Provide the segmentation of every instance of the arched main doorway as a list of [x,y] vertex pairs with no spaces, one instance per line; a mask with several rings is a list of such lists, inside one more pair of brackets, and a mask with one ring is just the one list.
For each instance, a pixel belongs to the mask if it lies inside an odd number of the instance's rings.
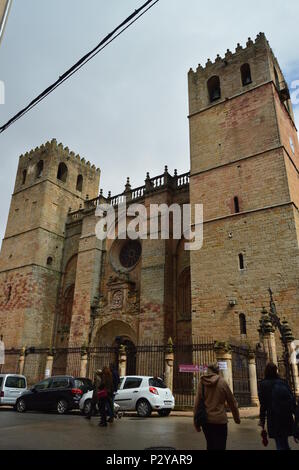
[[127,324],[121,321],[113,320],[101,327],[96,336],[94,343],[95,346],[106,346],[114,348],[116,352],[115,357],[115,363],[118,364],[118,354],[117,352],[122,345],[126,347],[127,359],[126,375],[135,375],[137,371],[137,350],[136,346],[137,342],[137,336],[133,329]]

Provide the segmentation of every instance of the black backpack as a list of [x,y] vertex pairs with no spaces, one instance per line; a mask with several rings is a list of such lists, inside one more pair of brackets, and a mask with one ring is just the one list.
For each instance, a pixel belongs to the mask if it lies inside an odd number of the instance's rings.
[[202,383],[202,397],[200,401],[197,409],[194,416],[194,424],[196,428],[196,429],[200,430],[201,429],[203,425],[207,423],[207,413],[206,409],[205,402],[204,385]]
[[272,389],[272,413],[284,422],[287,419],[295,413],[295,400],[293,395],[289,387],[286,382],[280,380],[275,382]]

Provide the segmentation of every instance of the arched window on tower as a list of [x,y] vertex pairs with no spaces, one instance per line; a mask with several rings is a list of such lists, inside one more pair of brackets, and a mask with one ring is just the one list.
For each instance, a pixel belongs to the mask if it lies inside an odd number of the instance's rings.
[[40,178],[42,175],[44,167],[44,163],[43,160],[40,160],[37,165],[36,168],[36,178]]
[[66,182],[67,180],[68,173],[68,169],[66,165],[63,162],[59,164],[57,175],[57,179],[63,182]]
[[208,81],[207,85],[209,94],[210,102],[213,102],[221,98],[221,91],[220,80],[219,76],[212,76]]
[[239,199],[236,195],[236,197],[234,197],[234,209],[235,213],[239,213],[240,211]]
[[243,335],[247,335],[247,325],[246,318],[245,314],[241,313],[239,316],[240,330],[240,334]]
[[22,184],[23,186],[26,182],[27,175],[27,171],[25,168],[22,173]]
[[248,85],[252,83],[252,79],[250,66],[247,62],[246,64],[243,64],[241,68],[241,72],[242,82],[243,86],[244,86]]
[[83,188],[83,177],[82,175],[78,175],[77,179],[76,190],[80,192],[82,192]]
[[239,254],[239,268],[240,270],[244,270],[245,269],[244,256],[243,254]]
[[181,273],[178,279],[177,315],[177,320],[184,320],[188,321],[191,320],[191,279],[190,268],[188,267]]

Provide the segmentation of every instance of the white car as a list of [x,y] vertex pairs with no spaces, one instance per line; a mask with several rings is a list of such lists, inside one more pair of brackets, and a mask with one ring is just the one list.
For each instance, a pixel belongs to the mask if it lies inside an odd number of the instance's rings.
[[9,406],[14,406],[17,400],[27,389],[27,383],[26,379],[23,375],[11,374],[0,374],[0,405]]
[[153,411],[157,411],[160,416],[168,416],[174,408],[175,404],[175,399],[170,389],[166,387],[166,386],[161,378],[150,376],[126,376],[121,378],[121,382],[118,390],[115,396],[115,401],[123,411],[137,411],[138,416],[145,417],[149,417]]
[[[121,411],[137,411],[138,416],[143,417],[149,417],[153,411],[157,411],[160,416],[168,416],[174,408],[175,404],[175,400],[170,389],[167,388],[162,379],[151,376],[126,376],[121,378],[119,388],[115,396],[115,404],[119,406]],[[80,410],[85,414],[88,412],[92,396],[92,392],[87,392],[82,398],[79,404]]]

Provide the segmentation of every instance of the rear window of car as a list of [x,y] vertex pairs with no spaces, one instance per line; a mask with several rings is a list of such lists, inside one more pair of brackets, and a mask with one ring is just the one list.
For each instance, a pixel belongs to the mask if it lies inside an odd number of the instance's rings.
[[68,388],[69,386],[69,379],[67,378],[54,378],[52,381],[50,388],[56,388],[54,389],[61,388]]
[[21,389],[26,388],[26,384],[25,379],[21,377],[16,377],[10,376],[6,378],[5,387],[10,388],[14,388]]
[[130,389],[139,388],[142,382],[142,378],[127,378],[124,385],[123,389]]
[[150,378],[149,381],[149,386],[152,386],[157,388],[166,389],[167,387],[163,381],[162,379],[158,378]]
[[86,393],[88,391],[89,391],[93,390],[93,386],[92,381],[88,379],[84,379],[76,378],[74,381],[75,388],[79,389]]
[[2,385],[3,381],[3,377],[0,377],[0,388]]

